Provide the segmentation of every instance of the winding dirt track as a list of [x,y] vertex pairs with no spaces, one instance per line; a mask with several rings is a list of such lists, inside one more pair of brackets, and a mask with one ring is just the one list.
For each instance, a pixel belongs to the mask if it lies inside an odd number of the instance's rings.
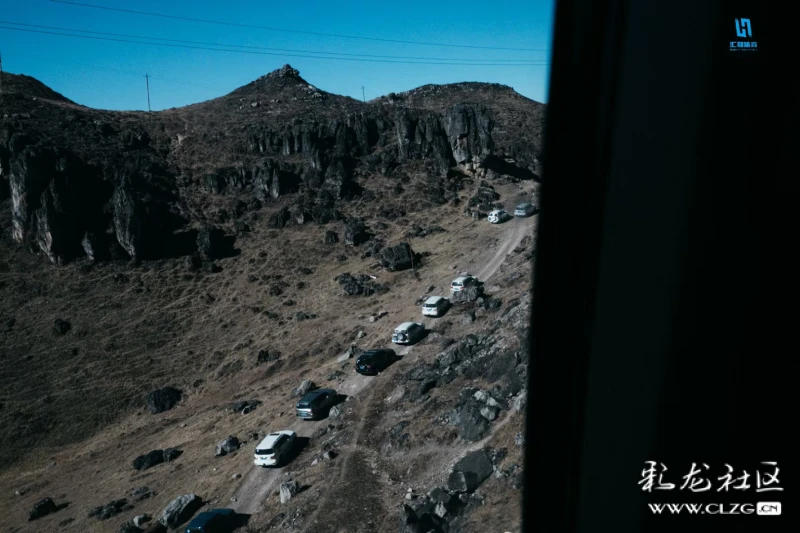
[[[239,513],[248,514],[256,513],[263,502],[275,488],[281,477],[284,468],[266,469],[253,465],[234,494],[235,501],[230,506]],[[495,275],[510,252],[519,245],[523,238],[531,233],[536,217],[525,219],[513,219],[501,225],[500,243],[481,269],[474,275],[481,281],[487,281]],[[338,391],[349,396],[356,396],[369,385],[372,379],[353,372],[340,384]],[[298,419],[288,428],[296,432],[298,437],[309,437],[322,425],[326,424],[327,420],[315,421],[305,421]],[[352,451],[356,450],[363,424],[358,427],[351,444],[347,447],[351,451],[343,457],[339,480],[345,479]],[[329,494],[326,495],[306,522],[306,526],[301,533],[306,533],[313,526],[315,517],[324,509],[329,499]],[[432,325],[433,319],[424,316],[420,321],[428,328]],[[404,356],[412,351],[413,346],[407,346],[397,353]],[[498,426],[503,425],[513,416],[510,412]],[[477,444],[484,444],[491,435]],[[497,428],[492,428],[493,435]],[[445,286],[449,286],[449,280]]]

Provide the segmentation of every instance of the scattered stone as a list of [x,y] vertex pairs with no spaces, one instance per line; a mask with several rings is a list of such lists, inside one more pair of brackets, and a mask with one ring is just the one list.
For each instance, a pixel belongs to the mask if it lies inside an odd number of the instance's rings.
[[248,414],[257,408],[262,402],[258,400],[246,400],[244,401],[239,401],[234,403],[232,408],[235,413]]
[[151,451],[146,454],[139,456],[133,460],[133,468],[139,471],[143,471],[162,463],[168,462],[175,459],[183,453],[175,448],[168,448],[161,450],[155,450]]
[[275,351],[271,352],[265,349],[258,350],[257,358],[257,362],[260,363],[270,362],[277,361],[280,357],[280,352]]
[[281,483],[280,488],[280,501],[282,505],[289,501],[292,497],[296,495],[298,487],[296,481],[290,479]]
[[234,436],[230,436],[220,442],[215,448],[215,456],[217,457],[224,456],[228,454],[238,450],[240,446],[239,440]]
[[243,476],[242,475],[238,473],[234,473],[232,476],[232,479],[239,479]]
[[144,486],[133,490],[131,493],[131,497],[136,501],[141,501],[149,498],[154,496],[154,492],[146,486]]
[[362,329],[361,332],[360,330],[356,336],[356,339],[360,339],[366,336],[366,334]]
[[54,320],[54,330],[56,334],[62,335],[67,333],[71,328],[71,324],[69,321],[61,319],[62,318],[58,318]]
[[29,514],[29,521],[32,521],[55,512],[59,509],[51,498],[47,497],[38,501],[33,507]]
[[122,523],[117,533],[142,533],[144,530],[134,524],[132,520]]
[[147,406],[151,413],[156,414],[172,409],[180,400],[182,395],[181,391],[171,387],[167,387],[160,389],[150,392],[146,399]]
[[344,243],[351,246],[357,246],[368,240],[371,236],[367,229],[366,225],[362,221],[355,219],[350,219],[346,224],[344,235]]
[[527,391],[522,391],[514,400],[514,408],[517,412],[521,412],[525,408],[527,401]]
[[348,273],[343,273],[335,278],[342,288],[345,296],[360,296],[358,295],[369,296],[376,293],[382,294],[388,291],[388,287],[375,281],[375,277],[363,274],[355,276]]
[[332,451],[326,451],[322,456],[323,459],[328,460],[334,459],[338,454],[334,451],[330,450]]
[[138,515],[133,518],[132,520],[133,524],[137,527],[142,527],[143,524],[151,520],[150,516],[146,514],[141,514],[143,515]]
[[336,419],[340,417],[342,413],[341,409],[337,406],[333,406],[329,411],[329,413],[328,417],[332,419]]
[[525,443],[525,436],[521,433],[516,433],[514,437],[514,441],[517,446],[523,446]]
[[300,397],[303,396],[310,391],[317,388],[316,384],[310,380],[303,380],[300,385],[291,392],[292,396],[296,396]]
[[127,499],[123,498],[124,499],[114,500],[103,506],[96,507],[89,512],[88,517],[96,517],[101,520],[106,520],[115,516],[132,507],[128,505]]
[[170,529],[176,529],[182,524],[189,520],[194,514],[203,504],[202,499],[194,494],[190,493],[179,496],[170,502],[164,510],[159,518],[159,522]]

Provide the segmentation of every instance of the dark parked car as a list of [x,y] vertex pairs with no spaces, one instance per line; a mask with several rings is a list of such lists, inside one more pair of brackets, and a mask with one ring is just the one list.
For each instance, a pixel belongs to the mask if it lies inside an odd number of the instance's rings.
[[376,375],[388,367],[397,357],[395,351],[390,349],[376,349],[366,351],[357,359],[355,367],[358,373],[364,375]]
[[230,533],[236,528],[236,515],[235,510],[224,508],[222,509],[215,509],[201,513],[197,516],[186,526],[185,533]]
[[336,401],[337,395],[336,391],[332,389],[319,389],[309,392],[296,404],[296,413],[298,417],[302,419],[313,420],[320,418],[324,414],[326,414]]

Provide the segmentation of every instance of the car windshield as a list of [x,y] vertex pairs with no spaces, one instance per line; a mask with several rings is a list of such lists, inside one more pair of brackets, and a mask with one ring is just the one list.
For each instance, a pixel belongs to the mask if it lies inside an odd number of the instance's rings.
[[255,452],[256,455],[270,455],[274,453],[274,450],[271,448],[266,448],[262,449],[256,449]]
[[455,281],[451,284],[454,286],[462,286],[462,282],[456,281]]
[[429,308],[435,308],[437,304],[438,303],[426,303],[424,306],[424,307]]

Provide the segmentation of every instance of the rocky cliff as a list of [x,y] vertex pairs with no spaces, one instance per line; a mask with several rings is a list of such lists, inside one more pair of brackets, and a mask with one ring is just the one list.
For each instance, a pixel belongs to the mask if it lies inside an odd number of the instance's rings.
[[[211,220],[219,225],[230,221],[211,212],[217,197],[235,198],[247,206],[289,197],[275,225],[325,223],[337,218],[336,206],[361,195],[373,175],[401,177],[422,166],[429,177],[459,180],[472,177],[538,179],[539,146],[527,142],[523,151],[511,139],[520,128],[508,121],[510,111],[541,117],[544,107],[513,92],[510,88],[486,84],[459,84],[455,86],[427,86],[417,91],[365,103],[321,91],[304,81],[296,70],[287,65],[226,96],[200,104],[156,113],[98,111],[79,106],[28,77],[7,75],[0,132],[0,203],[11,212],[11,235],[17,243],[32,243],[57,265],[85,255],[93,259],[151,259],[196,253],[195,229]],[[435,203],[453,199],[440,191]]]

